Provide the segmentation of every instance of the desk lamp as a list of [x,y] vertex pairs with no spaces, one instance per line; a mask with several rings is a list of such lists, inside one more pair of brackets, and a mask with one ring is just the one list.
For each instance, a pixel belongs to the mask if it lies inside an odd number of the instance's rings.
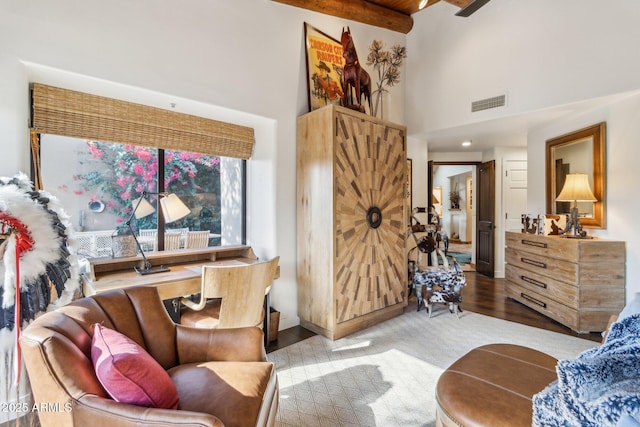
[[564,185],[560,193],[556,198],[556,201],[569,202],[575,202],[570,213],[570,219],[563,233],[573,229],[573,236],[567,235],[567,237],[585,237],[587,234],[582,232],[582,227],[579,221],[579,214],[577,204],[579,202],[596,202],[597,200],[590,188],[587,174],[567,174]]
[[190,209],[180,200],[178,196],[173,193],[150,193],[145,191],[140,198],[137,199],[134,209],[126,224],[131,231],[137,246],[144,260],[144,269],[134,268],[137,273],[143,275],[171,271],[168,267],[162,265],[157,267],[152,267],[145,254],[138,240],[131,224],[133,218],[139,219],[147,216],[155,212],[155,208],[146,200],[145,196],[156,194],[160,196],[160,205],[162,214],[166,224],[182,218],[190,213]]

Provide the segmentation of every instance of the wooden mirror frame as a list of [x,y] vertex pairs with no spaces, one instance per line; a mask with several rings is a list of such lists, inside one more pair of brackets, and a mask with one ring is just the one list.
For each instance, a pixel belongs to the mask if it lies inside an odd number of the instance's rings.
[[565,145],[568,145],[586,139],[591,139],[593,148],[592,158],[593,162],[593,186],[592,190],[597,200],[594,204],[593,218],[580,218],[580,223],[586,228],[591,228],[602,229],[606,228],[606,199],[605,195],[606,171],[605,151],[606,137],[606,123],[602,122],[595,125],[551,139],[546,141],[546,203],[547,213],[556,214],[555,196],[557,193],[556,189],[555,154],[555,148]]

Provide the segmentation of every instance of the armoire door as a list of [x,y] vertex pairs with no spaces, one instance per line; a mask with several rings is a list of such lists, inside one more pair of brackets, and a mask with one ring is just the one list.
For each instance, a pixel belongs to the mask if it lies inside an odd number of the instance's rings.
[[403,302],[406,297],[406,261],[404,257],[405,216],[404,209],[404,187],[406,180],[406,155],[404,130],[365,120],[338,112],[336,124],[335,157],[334,172],[335,180],[334,197],[335,253],[334,266],[335,278],[336,322],[341,322]]

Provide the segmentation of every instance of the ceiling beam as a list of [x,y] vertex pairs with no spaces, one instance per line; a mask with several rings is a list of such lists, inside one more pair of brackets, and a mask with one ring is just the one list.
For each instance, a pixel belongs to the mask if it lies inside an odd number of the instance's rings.
[[425,8],[429,7],[437,3],[442,0],[427,0],[427,4],[426,2],[424,9]]
[[413,20],[411,16],[393,10],[364,0],[271,0],[276,2],[307,9],[325,14],[355,21],[379,27],[406,34],[413,28]]

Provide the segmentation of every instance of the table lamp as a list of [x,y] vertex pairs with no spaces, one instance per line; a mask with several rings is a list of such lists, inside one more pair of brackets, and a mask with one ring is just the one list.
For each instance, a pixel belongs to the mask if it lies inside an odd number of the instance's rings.
[[144,265],[143,270],[136,267],[133,269],[139,274],[143,275],[171,271],[168,267],[162,265],[157,267],[152,267],[145,254],[137,238],[131,223],[134,217],[138,219],[148,216],[155,212],[155,208],[146,200],[146,196],[156,194],[160,197],[160,204],[161,210],[165,223],[169,223],[181,219],[190,213],[190,209],[182,202],[178,196],[173,193],[152,193],[144,191],[140,198],[135,201],[135,206],[131,215],[126,223],[132,233],[138,249],[143,257]]
[[567,202],[574,202],[573,206],[570,213],[570,219],[563,233],[573,229],[573,236],[566,237],[585,237],[586,233],[584,235],[579,220],[579,214],[577,204],[579,202],[596,202],[597,200],[590,188],[588,174],[567,174],[564,185],[560,193],[556,198],[556,201]]

